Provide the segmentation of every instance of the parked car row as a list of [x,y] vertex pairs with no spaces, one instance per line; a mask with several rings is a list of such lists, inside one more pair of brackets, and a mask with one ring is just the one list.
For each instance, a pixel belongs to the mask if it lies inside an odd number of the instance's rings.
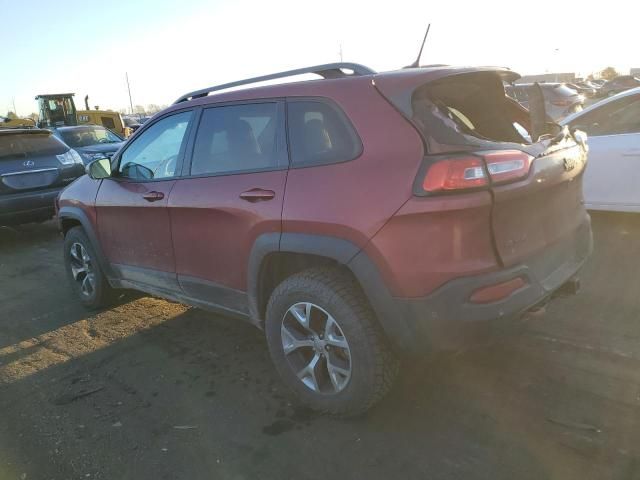
[[636,87],[640,87],[640,79],[632,75],[625,75],[623,76],[619,76],[604,83],[597,92],[597,96],[602,97],[608,97]]

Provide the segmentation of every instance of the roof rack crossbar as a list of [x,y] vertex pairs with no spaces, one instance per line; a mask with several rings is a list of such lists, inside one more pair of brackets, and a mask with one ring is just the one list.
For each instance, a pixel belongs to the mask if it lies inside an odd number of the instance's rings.
[[[339,78],[353,76],[358,76],[375,74],[375,71],[365,66],[359,64],[346,62],[335,63],[319,65],[275,73],[271,74],[232,82],[190,92],[177,99],[174,104],[193,99],[204,97],[212,92],[260,82],[310,73],[316,74],[326,79]],[[343,69],[350,70],[354,73],[350,74],[343,72]]]

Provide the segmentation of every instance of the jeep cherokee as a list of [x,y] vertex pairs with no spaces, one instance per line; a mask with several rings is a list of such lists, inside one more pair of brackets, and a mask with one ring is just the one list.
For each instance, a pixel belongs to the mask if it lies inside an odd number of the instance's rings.
[[[519,77],[511,70],[491,67],[465,68],[442,66],[378,73],[358,64],[330,64],[241,81],[188,93],[144,124],[111,160],[96,160],[87,167],[88,174],[65,189],[58,202],[67,272],[81,302],[92,309],[107,305],[115,289],[128,288],[247,320],[264,330],[272,360],[283,381],[310,407],[335,414],[355,414],[369,408],[390,388],[402,355],[458,347],[480,328],[508,321],[545,301],[567,285],[576,286],[576,275],[592,249],[590,220],[582,201],[582,177],[586,162],[585,136],[549,124],[543,132],[532,131],[529,112],[505,95],[504,84]],[[241,89],[230,88],[312,71],[322,79]]]

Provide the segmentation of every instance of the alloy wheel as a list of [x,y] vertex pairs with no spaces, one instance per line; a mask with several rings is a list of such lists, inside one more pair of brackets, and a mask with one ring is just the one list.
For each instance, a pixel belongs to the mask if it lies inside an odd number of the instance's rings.
[[91,297],[95,291],[95,286],[96,280],[91,258],[86,248],[80,242],[74,242],[70,248],[70,267],[72,276],[74,280],[78,285],[81,294],[86,297]]
[[301,302],[293,305],[288,309],[282,320],[281,333],[282,345],[286,360],[293,371],[303,384],[314,392],[325,394],[335,394],[343,390],[348,384],[351,377],[352,363],[349,345],[337,321],[326,311],[317,305],[309,302]]

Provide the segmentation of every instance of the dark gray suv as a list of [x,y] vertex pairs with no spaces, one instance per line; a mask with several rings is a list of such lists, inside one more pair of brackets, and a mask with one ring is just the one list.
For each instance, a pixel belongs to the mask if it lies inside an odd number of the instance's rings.
[[55,214],[54,202],[59,192],[66,186],[84,173],[84,166],[80,155],[53,135],[51,131],[42,129],[0,129],[0,225],[16,224],[47,220]]

